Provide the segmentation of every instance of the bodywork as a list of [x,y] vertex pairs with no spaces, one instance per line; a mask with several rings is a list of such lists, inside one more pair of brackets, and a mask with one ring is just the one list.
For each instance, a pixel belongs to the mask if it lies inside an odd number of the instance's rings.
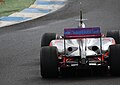
[[[82,39],[71,39],[65,40],[66,46],[66,54],[70,56],[80,56],[81,51],[80,52],[79,45],[80,45],[81,50],[83,46],[84,44],[85,46],[85,52],[86,56],[98,55],[100,52],[100,48],[101,50],[100,45],[100,39],[98,38],[84,38],[86,39],[80,38]],[[104,53],[108,51],[109,46],[115,44],[115,42],[113,38],[102,38],[102,52]],[[62,54],[63,54],[65,50],[64,49],[64,40],[63,39],[59,39],[57,40],[52,40],[51,42],[51,46],[56,46],[58,50],[59,53]],[[72,48],[70,51],[69,48]]]
[[60,39],[53,40],[50,42],[50,46],[54,46],[57,47],[58,51],[58,58],[60,62],[59,63],[60,67],[74,66],[87,65],[99,65],[103,66],[104,65],[108,66],[108,60],[107,60],[109,57],[109,47],[110,45],[114,45],[115,44],[115,40],[114,39],[110,37],[106,37],[101,34],[100,29],[99,27],[94,27],[96,28],[74,28],[64,29],[64,37],[62,38],[58,38]]

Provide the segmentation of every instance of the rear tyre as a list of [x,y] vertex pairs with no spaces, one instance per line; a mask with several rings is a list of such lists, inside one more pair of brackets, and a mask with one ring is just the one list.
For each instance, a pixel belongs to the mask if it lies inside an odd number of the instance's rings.
[[119,30],[110,30],[112,31],[108,31],[106,36],[109,37],[111,37],[115,39],[116,43],[116,44],[120,44],[120,37]]
[[42,47],[40,53],[40,60],[41,72],[41,76],[44,78],[54,78],[58,77],[58,52],[56,47],[52,47],[46,46],[47,47]]
[[118,45],[111,45],[109,49],[109,50],[110,62],[109,60],[110,64],[110,71],[111,75],[116,76],[120,76],[120,44],[116,44]]
[[56,39],[56,33],[47,33],[43,34],[41,41],[41,47],[45,46],[49,46],[49,45],[51,41]]

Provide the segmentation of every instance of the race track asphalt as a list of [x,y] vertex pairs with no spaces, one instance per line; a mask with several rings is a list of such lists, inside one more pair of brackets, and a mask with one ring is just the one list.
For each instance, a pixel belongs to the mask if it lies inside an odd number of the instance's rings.
[[81,1],[82,3],[82,8],[84,12],[84,18],[85,18],[89,19],[86,22],[87,26],[100,26],[102,30],[103,34],[104,33],[108,30],[117,29],[119,29],[120,25],[120,0],[69,0],[68,1],[67,5],[63,8],[54,13],[50,14],[46,16],[30,22],[26,22],[25,24],[17,25],[9,27],[2,28],[2,30],[0,30],[0,77],[0,85],[120,85],[120,77],[102,76],[98,76],[76,77],[63,78],[53,79],[42,79],[40,75],[39,67],[40,43],[40,39],[43,33],[48,32],[54,32],[59,34],[63,34],[63,30],[64,28],[73,27],[77,27],[78,23],[75,22],[75,19],[78,18],[79,10],[80,7],[79,2]]

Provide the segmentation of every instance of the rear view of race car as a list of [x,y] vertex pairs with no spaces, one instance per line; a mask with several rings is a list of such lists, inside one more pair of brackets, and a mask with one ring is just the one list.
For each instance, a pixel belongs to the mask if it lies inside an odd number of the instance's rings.
[[41,41],[40,60],[41,76],[44,78],[53,78],[58,77],[60,72],[64,70],[62,69],[73,68],[77,70],[80,69],[89,68],[91,69],[96,68],[97,70],[98,66],[100,69],[106,68],[105,69],[109,70],[110,74],[116,76],[120,75],[120,39],[119,32],[118,30],[114,30],[108,31],[106,35],[103,35],[101,32],[100,27],[93,27],[85,28],[85,24],[83,22],[82,15],[80,21],[79,25],[81,25],[77,28],[65,28],[64,31],[64,35],[62,36],[60,36],[55,33],[47,33],[43,34]]
[[42,38],[41,43],[40,59],[41,73],[42,77],[46,78],[53,77],[58,77],[60,71],[62,71],[62,69],[73,67],[77,69],[77,68],[81,68],[81,70],[83,66],[86,67],[86,66],[91,68],[92,70],[92,67],[96,67],[100,66],[101,68],[104,67],[108,68],[108,69],[112,75],[120,75],[120,64],[119,59],[120,61],[119,53],[120,55],[119,49],[120,51],[119,39],[116,37],[119,37],[118,34],[120,32],[116,31],[111,31],[107,33],[107,36],[102,36],[101,32],[99,27],[95,28],[75,28],[65,29],[64,32],[64,36],[59,36],[54,33],[45,33]]

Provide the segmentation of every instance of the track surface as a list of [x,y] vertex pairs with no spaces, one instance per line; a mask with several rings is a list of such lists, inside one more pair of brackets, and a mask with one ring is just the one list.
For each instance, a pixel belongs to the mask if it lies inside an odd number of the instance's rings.
[[[40,41],[41,35],[45,32],[55,32],[59,34],[62,34],[63,30],[63,28],[68,27],[74,27],[78,25],[76,24],[78,23],[74,22],[74,19],[78,18],[79,4],[80,1],[82,1],[83,5],[84,13],[84,17],[89,19],[89,21],[86,21],[87,26],[101,26],[103,33],[107,30],[115,29],[119,29],[120,23],[119,25],[120,19],[120,11],[119,13],[120,8],[119,3],[120,5],[120,0],[73,0],[69,0],[68,6],[67,4],[65,8],[64,8],[55,13],[49,15],[38,20],[37,21],[39,22],[35,22],[36,27],[30,28],[32,29],[26,29],[24,26],[23,29],[25,30],[21,30],[15,31],[15,29],[7,30],[8,34],[7,32],[6,34],[4,29],[4,33],[1,33],[0,38],[0,85],[79,85],[107,85],[120,85],[120,79],[119,77],[115,77],[103,76],[105,77],[96,76],[88,77],[90,76],[85,77],[73,78],[75,77],[70,78],[50,79],[52,80],[46,79],[46,80],[41,78],[39,71],[39,59]],[[28,24],[26,26],[28,25],[28,27],[34,25]],[[20,28],[16,26],[16,29]]]

